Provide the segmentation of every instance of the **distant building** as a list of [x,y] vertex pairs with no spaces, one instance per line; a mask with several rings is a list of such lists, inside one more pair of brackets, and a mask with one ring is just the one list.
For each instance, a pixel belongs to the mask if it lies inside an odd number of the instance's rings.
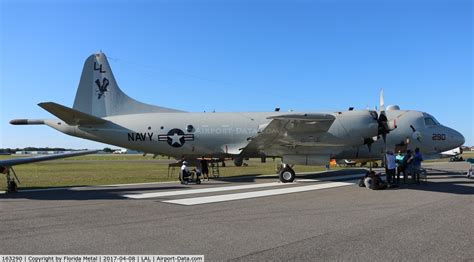
[[114,154],[140,154],[141,152],[134,150],[132,150],[123,148],[121,149],[117,149],[112,152]]
[[16,151],[15,154],[18,155],[47,155],[60,154],[74,152],[72,151],[27,151],[21,150],[23,151]]

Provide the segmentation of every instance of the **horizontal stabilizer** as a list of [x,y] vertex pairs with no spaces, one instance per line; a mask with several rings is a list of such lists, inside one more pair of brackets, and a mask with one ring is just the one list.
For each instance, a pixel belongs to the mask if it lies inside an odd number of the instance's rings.
[[97,125],[106,123],[107,121],[101,118],[90,115],[70,108],[61,105],[53,102],[47,102],[38,104],[41,107],[65,122],[69,125]]

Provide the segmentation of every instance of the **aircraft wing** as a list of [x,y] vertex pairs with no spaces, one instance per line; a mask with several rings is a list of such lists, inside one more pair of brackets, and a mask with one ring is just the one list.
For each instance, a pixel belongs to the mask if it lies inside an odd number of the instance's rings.
[[295,139],[300,135],[307,134],[314,134],[327,132],[335,120],[335,116],[323,113],[309,113],[307,114],[288,114],[269,117],[271,120],[268,124],[261,126],[256,136],[250,139],[250,143],[245,147],[251,150],[261,150],[274,143],[283,141],[287,144],[297,144],[302,142]]
[[26,164],[31,163],[45,161],[64,158],[78,156],[96,153],[100,150],[87,150],[85,151],[81,151],[66,153],[50,155],[41,156],[29,157],[19,158],[4,160],[0,160],[0,167],[10,167],[16,165]]

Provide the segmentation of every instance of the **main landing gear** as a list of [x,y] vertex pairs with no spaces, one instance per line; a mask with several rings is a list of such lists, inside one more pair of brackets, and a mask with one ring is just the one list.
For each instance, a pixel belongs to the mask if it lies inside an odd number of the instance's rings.
[[279,171],[278,172],[280,181],[283,183],[290,183],[294,181],[295,177],[295,172],[290,166],[286,164],[282,164]]
[[[15,172],[12,167],[8,167],[0,166],[0,173],[2,173],[6,175],[7,188],[7,192],[12,193],[17,192],[18,188],[17,182],[15,181],[18,181],[18,185],[20,182]],[[11,170],[13,174],[10,173]]]

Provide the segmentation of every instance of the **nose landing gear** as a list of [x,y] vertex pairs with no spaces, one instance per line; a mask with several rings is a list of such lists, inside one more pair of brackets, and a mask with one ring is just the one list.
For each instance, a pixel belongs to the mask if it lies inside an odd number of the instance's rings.
[[295,172],[290,166],[286,164],[282,164],[280,169],[278,172],[279,178],[282,183],[290,183],[294,181],[295,177]]

